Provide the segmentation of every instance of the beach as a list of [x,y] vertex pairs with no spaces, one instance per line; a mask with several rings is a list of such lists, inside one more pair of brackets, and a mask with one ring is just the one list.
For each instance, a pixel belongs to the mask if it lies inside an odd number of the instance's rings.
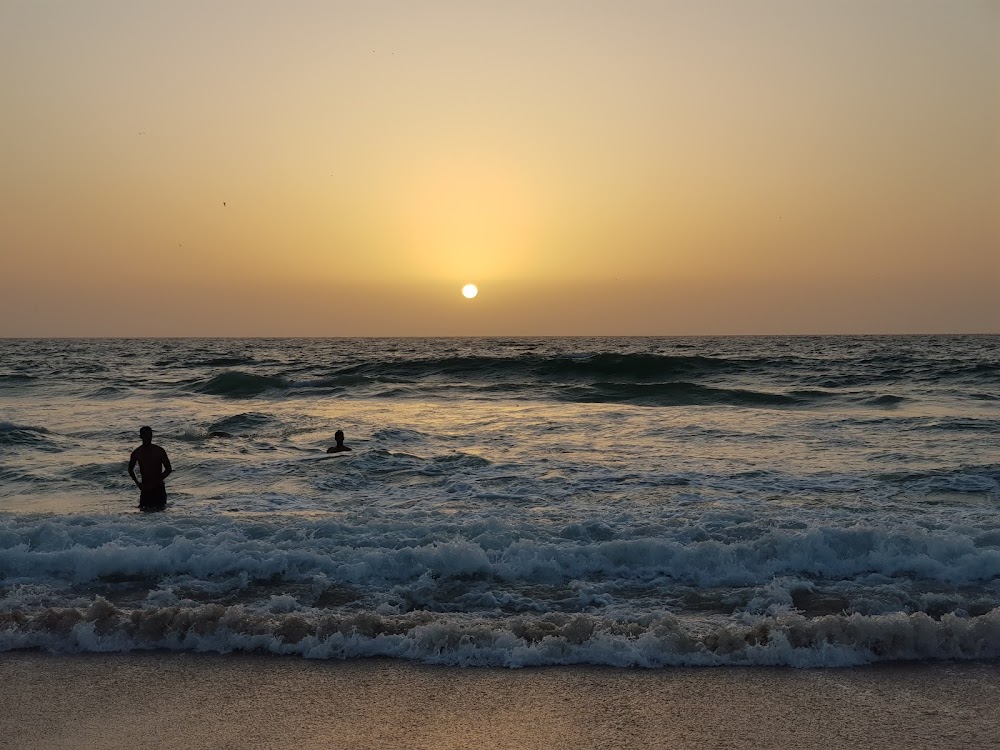
[[1000,733],[1000,665],[993,663],[908,663],[839,669],[746,668],[631,670],[597,667],[552,667],[513,670],[439,667],[392,660],[319,661],[251,654],[228,655],[152,652],[121,654],[56,655],[22,650],[0,656],[0,747],[23,750],[73,748],[96,750],[144,747],[180,750],[246,748],[311,750],[315,748],[516,748],[520,750],[572,748],[949,748],[990,746]]

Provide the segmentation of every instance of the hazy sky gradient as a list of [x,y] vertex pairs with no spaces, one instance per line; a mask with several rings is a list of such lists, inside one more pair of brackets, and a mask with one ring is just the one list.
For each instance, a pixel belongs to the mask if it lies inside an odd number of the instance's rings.
[[[996,332],[1000,324],[1000,2],[893,0],[714,2],[184,2],[0,1],[0,253],[0,335],[415,335]],[[480,285],[480,297],[466,301],[458,291],[467,281]]]

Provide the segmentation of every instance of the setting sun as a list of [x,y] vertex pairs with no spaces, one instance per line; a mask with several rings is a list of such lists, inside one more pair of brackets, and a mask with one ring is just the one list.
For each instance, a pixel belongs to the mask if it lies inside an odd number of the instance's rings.
[[466,284],[462,289],[462,293],[466,298],[470,299],[475,298],[478,294],[478,288],[473,284]]

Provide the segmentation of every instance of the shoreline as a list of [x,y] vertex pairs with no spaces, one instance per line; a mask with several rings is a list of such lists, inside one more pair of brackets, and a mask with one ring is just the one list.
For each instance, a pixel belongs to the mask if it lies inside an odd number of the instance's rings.
[[386,659],[322,661],[262,654],[202,654],[165,651],[60,655],[33,650],[0,653],[0,715],[4,716],[0,748],[99,750],[144,746],[173,750],[203,748],[518,748],[766,748],[943,748],[988,746],[1000,732],[1000,662],[895,663],[858,667],[805,670],[776,667],[671,668],[650,670],[590,666],[538,667],[519,669],[443,667]]

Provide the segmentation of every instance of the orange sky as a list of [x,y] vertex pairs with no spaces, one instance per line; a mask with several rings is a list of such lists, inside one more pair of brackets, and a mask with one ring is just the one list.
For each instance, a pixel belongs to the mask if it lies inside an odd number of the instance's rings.
[[[0,229],[0,336],[209,335],[424,335],[997,332],[1000,323],[1000,3],[963,1],[504,2],[189,2],[0,0]],[[470,302],[459,293],[465,282],[478,283],[481,295]]]

